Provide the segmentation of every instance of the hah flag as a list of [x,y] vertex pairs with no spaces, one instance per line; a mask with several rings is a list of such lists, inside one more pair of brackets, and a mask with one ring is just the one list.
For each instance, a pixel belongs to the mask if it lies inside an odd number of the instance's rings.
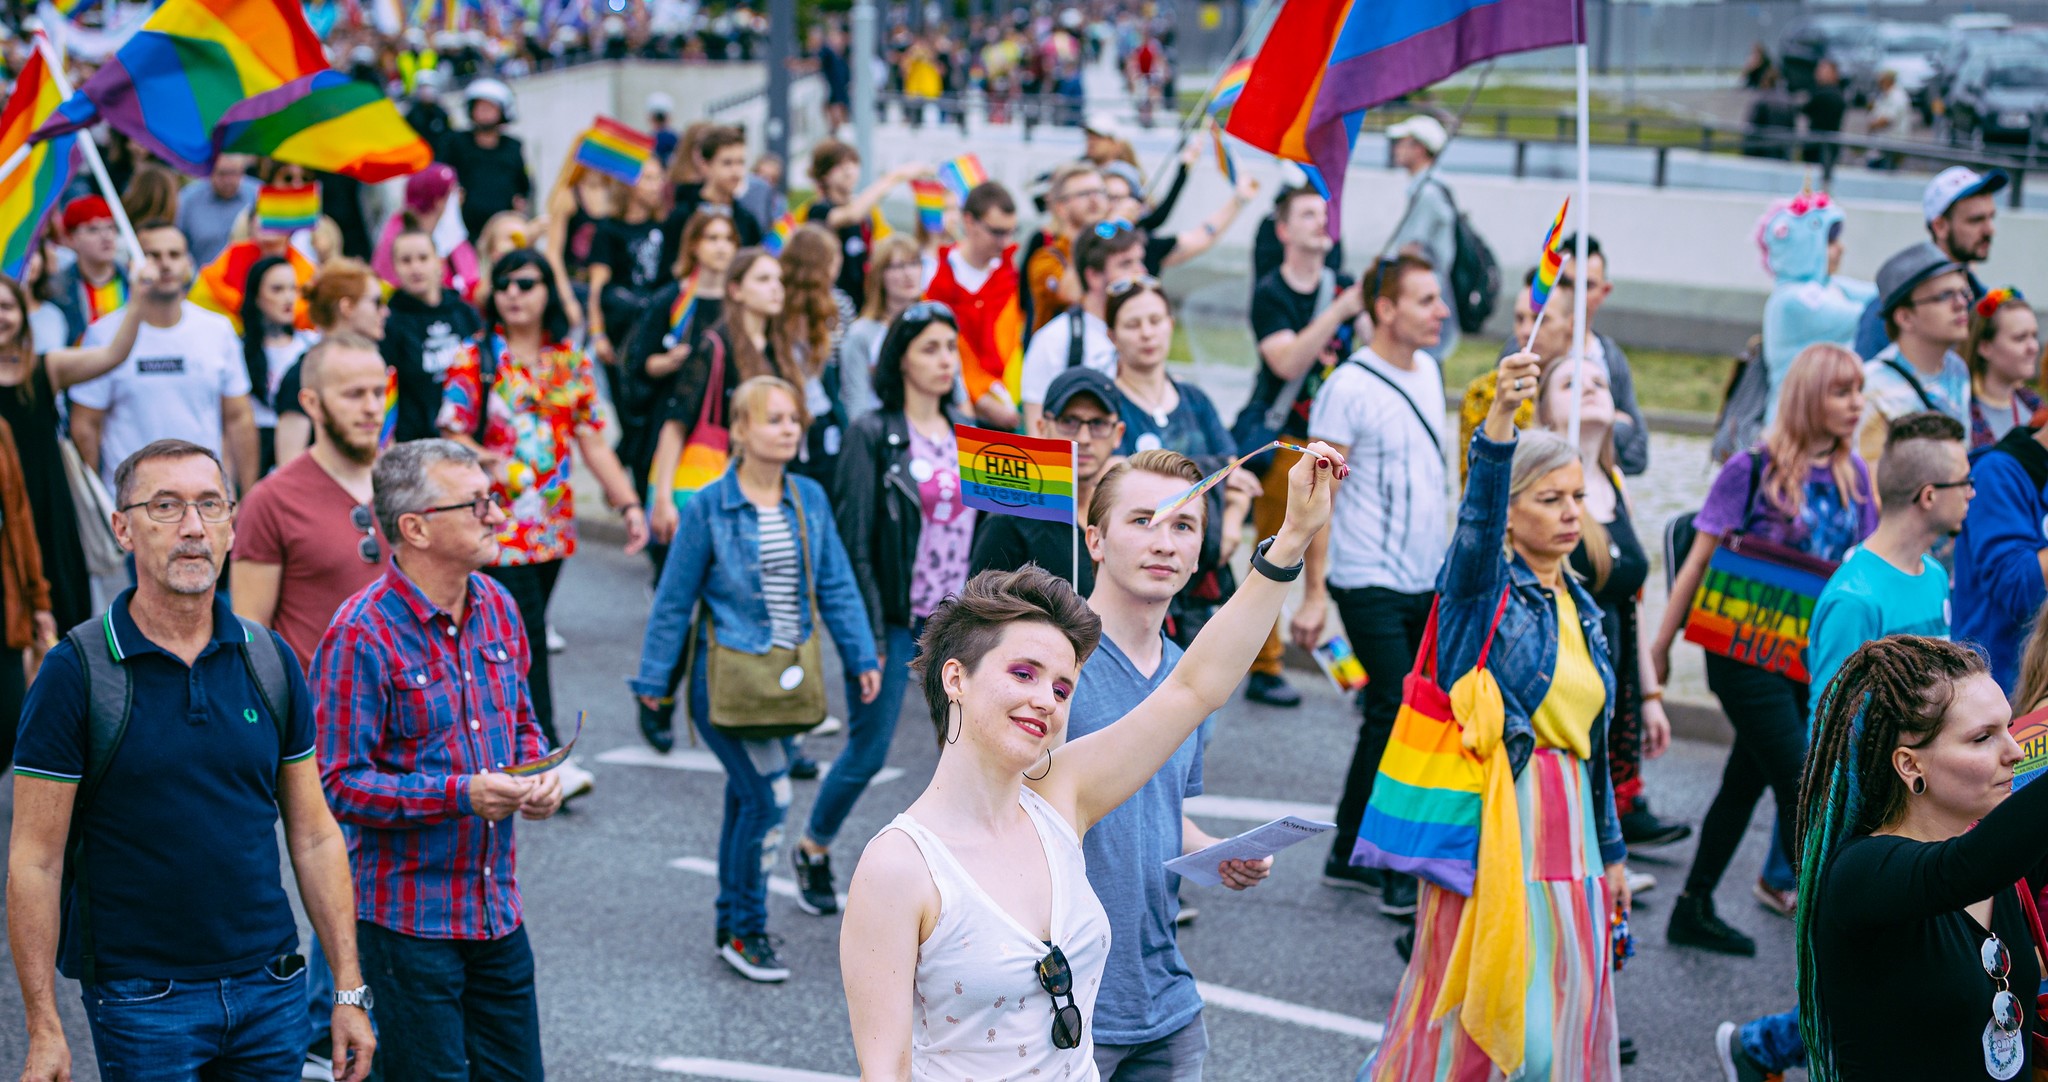
[[1254,65],[1254,58],[1245,58],[1238,61],[1225,70],[1219,78],[1206,108],[1210,116],[1220,118],[1226,116],[1241,95]]
[[301,230],[310,230],[316,226],[321,213],[320,190],[315,184],[295,187],[261,187],[256,203],[256,231],[259,235],[288,236]]
[[2048,767],[2048,707],[2012,719],[2009,726],[2010,733],[2022,750],[2023,760],[2013,768],[2016,776],[2034,773]]
[[948,187],[939,181],[923,180],[912,180],[910,183],[920,226],[927,234],[940,234],[945,231],[944,216]]
[[1582,0],[1404,0],[1400,3],[1375,3],[1370,0],[1289,0],[1281,9],[1268,38],[1288,47],[1261,52],[1232,111],[1226,129],[1244,142],[1289,160],[1316,166],[1328,181],[1331,234],[1337,235],[1345,174],[1364,110],[1429,86],[1476,62],[1507,53],[1585,41]]
[[644,165],[654,156],[655,142],[653,138],[607,117],[599,116],[583,135],[577,149],[575,160],[580,164],[630,185],[636,183]]
[[952,190],[955,195],[963,204],[972,189],[988,181],[989,177],[976,154],[966,154],[950,160],[939,167],[937,174],[939,181]]
[[1074,526],[1076,521],[1073,475],[1074,447],[1069,441],[1032,437],[956,424],[955,429],[962,500],[966,505],[988,513],[1005,514]]
[[47,64],[47,50],[39,47],[30,51],[0,118],[0,159],[13,164],[0,182],[0,271],[19,281],[46,221],[76,171],[79,151],[76,134],[32,144],[28,142],[31,133],[59,108],[64,98]]
[[74,132],[103,119],[179,170],[195,176],[207,174],[215,157],[227,152],[263,155],[372,182],[417,172],[431,161],[431,150],[376,87],[331,70],[297,0],[168,0],[36,134],[38,139]]
[[1563,230],[1571,200],[1567,197],[1550,226],[1543,242],[1535,277],[1531,286],[1531,312],[1541,313],[1551,291],[1559,277],[1564,256],[1561,245],[1564,238]]

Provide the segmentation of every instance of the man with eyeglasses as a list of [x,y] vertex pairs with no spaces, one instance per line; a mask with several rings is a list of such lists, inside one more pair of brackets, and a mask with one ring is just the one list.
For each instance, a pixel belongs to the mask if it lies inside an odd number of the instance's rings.
[[1024,356],[1020,380],[1022,410],[1027,430],[1036,431],[1051,382],[1061,371],[1084,366],[1114,378],[1117,368],[1117,353],[1105,317],[1109,290],[1114,283],[1135,281],[1144,277],[1144,233],[1123,221],[1102,221],[1084,230],[1074,248],[1074,264],[1086,288],[1079,304],[1047,322],[1032,337]]
[[[1110,376],[1084,366],[1067,369],[1054,378],[1046,393],[1045,407],[1031,434],[1075,442],[1074,484],[1077,521],[1086,515],[1097,482],[1124,436],[1124,423],[1119,419],[1120,397]],[[1077,593],[1086,598],[1094,587],[1095,564],[1085,558],[1075,567],[1077,526],[1007,515],[980,516],[970,556],[969,578],[985,570],[1015,571],[1032,562],[1074,584]]]
[[337,1078],[360,1082],[372,1069],[371,995],[357,962],[354,891],[344,838],[327,806],[315,755],[315,699],[283,638],[236,616],[215,587],[234,536],[234,503],[215,452],[189,441],[163,440],[144,445],[115,469],[114,535],[135,557],[137,580],[100,618],[77,627],[49,654],[24,706],[17,753],[7,897],[9,932],[30,1035],[24,1079],[64,1078],[71,1059],[56,1005],[53,967],[79,982],[103,1079],[298,1078],[306,1048],[306,977],[275,841],[280,817],[300,896],[339,981],[328,1015]]
[[1048,196],[1053,226],[1038,237],[1039,243],[1026,254],[1023,275],[1031,302],[1031,327],[1034,334],[1057,316],[1080,302],[1086,287],[1073,259],[1080,236],[1107,216],[1107,188],[1103,177],[1091,164],[1076,162],[1062,165],[1052,173]]
[[[1975,491],[1967,451],[1967,428],[1942,412],[1924,411],[1903,416],[1890,426],[1885,452],[1874,473],[1882,513],[1878,527],[1844,558],[1819,595],[1811,619],[1806,653],[1812,710],[1819,717],[1820,703],[1837,670],[1866,642],[1896,634],[1950,638],[1950,579],[1933,553],[1963,530]],[[1717,1052],[1726,1077],[1761,1079],[1807,1063],[1796,1010],[1761,1018],[1740,1027],[1724,1021],[1716,1035]],[[1759,773],[1756,792],[1761,795],[1763,784]]]
[[1923,242],[1892,257],[1878,271],[1877,286],[1885,327],[1893,343],[1864,364],[1867,407],[1859,443],[1862,456],[1874,466],[1884,451],[1887,425],[1895,419],[1924,410],[1936,410],[1970,425],[1971,379],[1968,365],[1956,351],[1968,334],[1970,308],[1976,298],[1963,267],[1934,246]]
[[1007,430],[1015,428],[1018,418],[1016,399],[1024,343],[1020,297],[1021,280],[1015,266],[1017,210],[1013,197],[1001,184],[989,180],[970,191],[962,205],[962,238],[957,245],[940,249],[933,277],[924,290],[925,299],[946,304],[958,319],[962,378],[977,417],[985,424]]
[[373,472],[375,518],[392,560],[380,578],[345,602],[314,657],[312,687],[319,698],[322,775],[362,889],[355,909],[365,968],[378,976],[380,1034],[390,1077],[539,1080],[542,1069],[533,959],[523,924],[511,816],[545,820],[562,804],[560,773],[518,776],[505,771],[548,753],[524,679],[531,653],[509,590],[481,571],[496,563],[506,515],[474,450],[447,439],[401,443],[382,454]]

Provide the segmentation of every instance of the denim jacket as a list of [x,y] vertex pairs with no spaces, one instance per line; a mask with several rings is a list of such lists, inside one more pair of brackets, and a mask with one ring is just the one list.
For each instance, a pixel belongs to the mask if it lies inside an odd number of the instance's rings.
[[[771,623],[761,582],[759,516],[741,489],[734,466],[686,504],[659,581],[645,633],[639,673],[627,682],[637,695],[666,696],[670,677],[690,633],[699,600],[709,607],[717,643],[748,654],[765,655],[771,647]],[[863,601],[835,525],[833,510],[821,485],[807,477],[786,474],[782,509],[795,529],[796,495],[800,496],[809,538],[809,565],[813,579],[809,590],[849,673],[862,673],[880,668]],[[806,603],[800,615],[800,642],[815,633],[812,609]]]
[[[1555,600],[1520,556],[1503,556],[1514,443],[1491,442],[1482,431],[1475,433],[1470,450],[1470,474],[1447,560],[1439,576],[1438,680],[1446,689],[1475,666],[1505,585],[1510,593],[1487,664],[1499,685],[1505,705],[1505,742],[1517,776],[1536,747],[1530,718],[1550,688],[1558,657],[1559,628]],[[1603,864],[1621,861],[1626,855],[1614,803],[1607,747],[1615,693],[1615,674],[1602,626],[1602,610],[1586,589],[1567,573],[1565,579],[1575,602],[1587,646],[1608,693],[1602,715],[1591,731],[1590,777],[1597,839]]]

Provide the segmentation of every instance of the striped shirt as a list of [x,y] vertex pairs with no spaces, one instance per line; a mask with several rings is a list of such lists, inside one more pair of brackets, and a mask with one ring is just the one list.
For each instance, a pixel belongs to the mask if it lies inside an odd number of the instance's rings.
[[802,579],[796,538],[781,504],[769,508],[757,507],[760,533],[760,564],[763,594],[770,617],[772,646],[782,648],[795,648],[800,642]]
[[347,838],[357,892],[357,916],[389,930],[429,939],[488,940],[501,938],[520,927],[521,902],[516,883],[513,819],[492,823],[472,814],[465,776],[502,769],[545,753],[525,680],[530,659],[517,608],[503,586],[478,572],[468,576],[466,604],[460,622],[428,599],[394,562],[380,578],[342,604],[315,655],[312,671],[325,791]]

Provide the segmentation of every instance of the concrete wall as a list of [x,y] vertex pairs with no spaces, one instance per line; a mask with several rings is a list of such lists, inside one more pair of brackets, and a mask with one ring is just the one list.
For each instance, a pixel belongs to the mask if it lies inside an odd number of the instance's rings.
[[766,76],[759,63],[689,63],[638,59],[590,64],[531,75],[513,81],[517,120],[513,131],[524,140],[529,167],[533,172],[537,191],[548,192],[564,160],[596,115],[609,115],[638,128],[645,125],[644,104],[650,92],[665,91],[676,101],[677,115],[671,119],[678,128],[703,117],[710,104],[760,86]]

